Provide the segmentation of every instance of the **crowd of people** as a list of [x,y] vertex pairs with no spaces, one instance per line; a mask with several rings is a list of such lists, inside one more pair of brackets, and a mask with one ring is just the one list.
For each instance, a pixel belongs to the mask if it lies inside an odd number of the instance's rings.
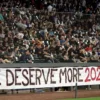
[[30,8],[28,7],[33,6],[37,9],[40,10],[44,10],[48,9],[48,11],[56,10],[58,12],[73,12],[80,11],[84,13],[90,14],[95,13],[99,13],[100,9],[100,1],[98,0],[0,0],[1,4],[1,6],[14,7],[20,7],[25,6],[23,7]]
[[15,0],[11,2],[11,0],[1,0],[0,9],[0,63],[25,63],[46,62],[50,63],[65,62],[73,62],[77,63],[86,62],[100,62],[100,21],[99,12],[100,14],[99,8],[100,4],[98,0],[93,0],[93,2],[88,4],[89,0],[39,0],[40,2],[37,0],[30,0],[30,2],[27,0],[23,2],[20,2],[20,0]]

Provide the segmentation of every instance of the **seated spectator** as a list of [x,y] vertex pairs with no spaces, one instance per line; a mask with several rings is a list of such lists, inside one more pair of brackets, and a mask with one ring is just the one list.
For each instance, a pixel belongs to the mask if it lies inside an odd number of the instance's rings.
[[64,61],[68,61],[69,59],[68,54],[65,50],[64,53],[62,55]]
[[99,60],[99,56],[98,58],[97,52],[93,51],[92,54],[92,56],[90,58],[90,62],[98,62]]
[[0,59],[0,63],[3,63],[4,65],[5,61],[1,58]]
[[46,60],[50,62],[54,62],[54,57],[52,53],[50,51],[49,47],[47,46],[46,45],[43,51],[43,55]]
[[88,59],[85,55],[85,50],[83,49],[81,49],[79,53],[79,58],[80,62],[88,62]]
[[24,54],[22,54],[22,56],[20,58],[20,62],[25,63],[33,63],[30,52],[28,51],[30,50],[26,50]]

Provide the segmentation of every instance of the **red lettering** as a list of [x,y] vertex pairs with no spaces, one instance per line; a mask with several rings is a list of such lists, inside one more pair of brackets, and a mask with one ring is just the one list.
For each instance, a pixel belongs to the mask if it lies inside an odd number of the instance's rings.
[[[93,82],[96,78],[96,72],[95,68],[92,67],[91,70],[91,78]],[[93,75],[94,75],[94,76],[93,77]]]
[[87,78],[86,76],[85,82],[90,82],[91,81],[90,76],[90,72],[89,68],[86,68],[85,73],[87,73]]
[[100,67],[97,67],[97,71],[99,71],[98,76],[97,74],[97,79],[95,80],[100,81]]

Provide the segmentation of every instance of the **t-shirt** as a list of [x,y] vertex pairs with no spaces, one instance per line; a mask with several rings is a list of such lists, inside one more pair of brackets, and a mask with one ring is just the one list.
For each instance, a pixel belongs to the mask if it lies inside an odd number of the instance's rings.
[[48,7],[48,11],[51,12],[53,8],[50,4]]

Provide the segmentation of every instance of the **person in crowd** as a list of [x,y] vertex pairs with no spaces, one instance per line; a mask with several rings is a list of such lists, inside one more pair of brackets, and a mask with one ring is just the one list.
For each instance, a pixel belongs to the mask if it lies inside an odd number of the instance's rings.
[[29,51],[30,50],[26,50],[21,56],[20,58],[20,62],[25,63],[33,63],[31,55]]
[[77,63],[80,62],[98,61],[99,63],[100,59],[100,22],[99,15],[100,11],[99,6],[100,2],[98,0],[94,0],[90,2],[90,0],[0,0],[0,53],[0,63],[16,63],[20,62],[31,63],[35,62],[35,58],[36,60],[37,58],[39,63],[41,59],[45,59],[44,62],[52,62],[50,63],[66,61],[67,62],[69,61]]

